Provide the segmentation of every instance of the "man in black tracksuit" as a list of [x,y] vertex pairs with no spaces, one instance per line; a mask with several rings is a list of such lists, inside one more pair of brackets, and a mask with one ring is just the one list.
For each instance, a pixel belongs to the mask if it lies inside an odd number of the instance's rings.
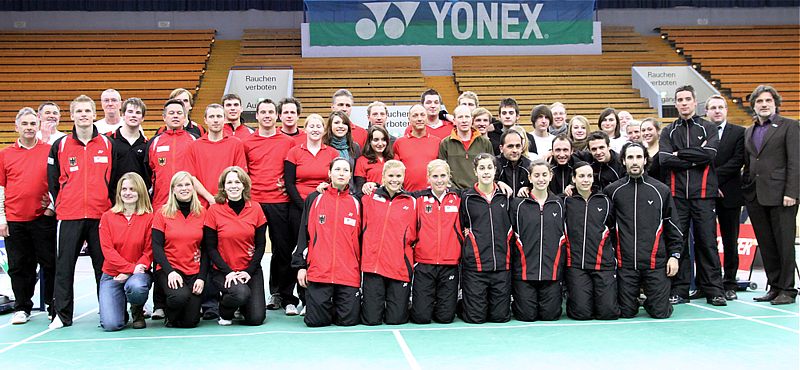
[[683,236],[679,228],[673,221],[677,216],[668,186],[646,175],[646,167],[649,157],[645,148],[639,143],[627,143],[622,150],[623,161],[628,175],[615,182],[603,190],[611,200],[618,244],[617,253],[617,264],[618,299],[621,318],[631,318],[637,314],[639,306],[638,298],[641,286],[647,298],[642,305],[652,318],[667,318],[671,316],[672,307],[669,301],[670,287],[669,277],[677,273]]
[[565,192],[565,188],[570,184],[572,180],[574,163],[576,159],[573,155],[573,151],[572,142],[565,136],[558,136],[553,140],[552,147],[552,156],[549,162],[553,176],[549,185],[549,190],[555,194],[561,194]]
[[706,294],[706,301],[715,306],[727,306],[723,291],[720,262],[717,250],[715,202],[718,192],[717,176],[715,170],[714,162],[719,142],[717,126],[695,115],[696,103],[694,89],[687,85],[676,89],[675,100],[680,116],[677,120],[663,129],[660,136],[658,157],[677,208],[677,222],[684,236],[684,245],[681,253],[679,274],[672,280],[671,299],[672,303],[683,303],[689,301],[689,288],[691,276],[690,250],[688,240],[690,224],[693,230],[694,252],[697,269],[697,288]]
[[588,151],[584,151],[580,153],[576,153],[579,159],[590,163],[595,175],[595,185],[602,189],[625,175],[625,169],[622,165],[618,154],[610,149],[610,140],[607,134],[601,131],[593,131],[587,138],[588,143],[587,145]]
[[500,148],[501,154],[496,156],[498,164],[496,177],[496,181],[503,182],[513,189],[513,195],[516,195],[520,188],[529,188],[531,185],[529,178],[529,168],[531,161],[522,152],[522,139],[521,134],[514,130],[508,130],[502,134]]
[[615,249],[615,241],[613,237],[613,211],[610,198],[593,185],[592,169],[587,162],[577,161],[573,178],[576,189],[571,196],[565,198],[565,232],[567,239],[567,254],[565,276],[565,282],[568,290],[567,315],[574,320],[588,320],[592,319],[609,320],[618,319],[619,309],[617,301],[617,291]]

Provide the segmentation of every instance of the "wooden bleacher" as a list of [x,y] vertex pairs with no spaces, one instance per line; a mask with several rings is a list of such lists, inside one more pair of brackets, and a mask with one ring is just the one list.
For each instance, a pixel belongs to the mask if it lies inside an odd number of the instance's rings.
[[419,93],[425,90],[425,83],[420,68],[420,59],[416,57],[361,57],[339,58],[302,58],[300,54],[300,30],[248,29],[244,32],[241,44],[240,54],[235,63],[235,67],[262,66],[292,67],[294,71],[294,94],[302,103],[301,119],[314,112],[326,117],[330,111],[332,94],[339,88],[347,88],[353,93],[356,105],[366,105],[377,99],[388,104],[395,102],[419,101]]
[[[631,66],[637,62],[660,63],[683,62],[672,50],[662,45],[657,37],[645,37],[633,31],[633,27],[604,27],[602,33],[602,55],[518,56],[466,56],[453,58],[453,69],[458,87],[461,92],[469,90],[477,93],[482,103],[496,113],[496,104],[505,97],[514,97],[520,105],[521,123],[530,126],[530,112],[535,105],[559,101],[565,104],[569,116],[580,115],[587,117],[594,127],[601,111],[607,107],[629,111],[637,119],[658,116],[656,110],[632,87]],[[668,116],[662,121],[672,121]]]
[[743,106],[749,109],[748,96],[759,84],[769,84],[774,86],[783,97],[781,113],[789,117],[800,118],[800,25],[758,25],[751,26],[666,26],[659,29],[663,37],[689,61],[699,65],[699,69],[705,72],[718,83],[720,88],[729,93],[731,97],[744,102]]
[[144,123],[146,133],[150,135],[163,124],[161,108],[172,89],[182,87],[195,92],[204,73],[211,45],[214,41],[215,30],[116,31],[48,31],[0,32],[0,123],[0,145],[8,144],[16,138],[13,122],[17,111],[26,105],[36,109],[41,102],[52,100],[61,106],[61,130],[69,130],[72,124],[69,118],[69,102],[82,93],[96,100],[99,120],[103,115],[99,97],[102,91],[111,87],[121,92],[122,98],[137,97],[142,98],[148,108]]

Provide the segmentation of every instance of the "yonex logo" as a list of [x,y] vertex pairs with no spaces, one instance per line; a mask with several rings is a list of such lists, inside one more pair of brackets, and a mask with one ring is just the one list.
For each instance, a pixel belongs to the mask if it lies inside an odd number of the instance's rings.
[[[373,15],[374,19],[363,18],[358,21],[355,26],[355,30],[358,37],[364,40],[372,39],[376,34],[379,27],[383,25],[384,34],[390,39],[397,39],[403,36],[407,27],[417,10],[420,2],[379,2],[377,3],[363,3]],[[402,12],[403,20],[393,17],[383,21],[391,5],[395,5]]]

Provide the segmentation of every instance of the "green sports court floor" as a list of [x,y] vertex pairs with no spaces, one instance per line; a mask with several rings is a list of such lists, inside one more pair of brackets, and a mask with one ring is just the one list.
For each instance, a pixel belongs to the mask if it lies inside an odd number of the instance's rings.
[[776,306],[753,302],[751,298],[763,291],[740,293],[740,299],[721,309],[699,302],[676,306],[672,319],[650,320],[642,310],[638,318],[606,322],[577,322],[564,317],[559,321],[527,323],[513,321],[503,324],[468,325],[459,321],[449,325],[413,325],[341,328],[337,327],[309,329],[303,324],[302,317],[286,317],[282,311],[269,311],[266,325],[258,327],[233,326],[220,328],[215,321],[205,321],[196,329],[165,328],[162,321],[148,321],[148,329],[106,333],[99,328],[94,284],[86,261],[81,261],[76,279],[75,321],[74,326],[54,331],[48,329],[46,315],[38,313],[26,325],[8,326],[9,315],[0,316],[0,363],[3,369],[61,369],[246,368],[264,368],[278,366],[290,369],[472,369],[476,368],[551,369],[800,369],[800,305]]

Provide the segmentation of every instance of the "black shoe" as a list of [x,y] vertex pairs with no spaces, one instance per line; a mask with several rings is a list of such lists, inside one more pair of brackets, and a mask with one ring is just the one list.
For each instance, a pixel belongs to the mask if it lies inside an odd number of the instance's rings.
[[211,311],[207,311],[203,313],[203,320],[215,320],[219,318],[219,314],[217,312]]
[[778,305],[791,304],[795,303],[795,297],[784,292],[782,292],[774,299],[769,302],[773,305]]
[[689,299],[682,297],[678,295],[674,295],[669,298],[669,302],[674,305],[679,304],[689,303],[690,301]]
[[144,315],[143,305],[131,305],[132,329],[141,329],[146,328],[146,324],[145,320]]
[[724,295],[725,299],[729,301],[736,300],[738,299],[738,295],[736,294],[735,290],[725,290]]
[[754,297],[753,300],[757,302],[766,302],[771,301],[778,297],[779,293],[779,291],[775,290],[769,290],[767,294],[758,297]]
[[712,305],[715,306],[727,306],[727,302],[724,296],[716,296],[715,297],[707,299],[707,303]]
[[689,299],[690,300],[700,300],[698,299],[706,298],[706,294],[701,290],[698,289],[691,293],[690,292]]
[[268,310],[277,310],[281,308],[282,308],[282,300],[280,296],[276,294],[270,296],[270,299],[266,306],[267,311]]

